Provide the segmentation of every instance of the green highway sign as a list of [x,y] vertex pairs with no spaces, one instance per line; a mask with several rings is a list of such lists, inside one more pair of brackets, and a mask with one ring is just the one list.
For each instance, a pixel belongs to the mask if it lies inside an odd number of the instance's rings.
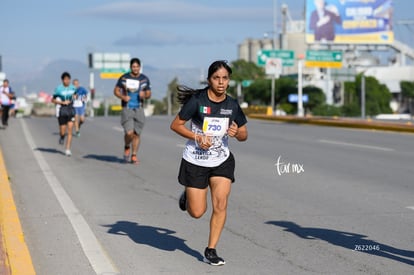
[[295,56],[294,51],[288,50],[263,50],[263,49],[258,51],[257,56],[257,64],[260,66],[265,66],[266,64],[266,60],[272,58],[277,58],[282,60],[282,66],[287,67],[294,66],[295,60]]
[[126,73],[130,70],[128,70],[124,68],[104,68],[99,70],[101,71],[99,72],[104,73]]
[[253,80],[243,80],[242,83],[242,87],[249,87],[253,82]]
[[340,51],[318,50],[307,50],[306,53],[305,66],[310,67],[331,68],[341,68],[342,66],[342,61],[343,53]]

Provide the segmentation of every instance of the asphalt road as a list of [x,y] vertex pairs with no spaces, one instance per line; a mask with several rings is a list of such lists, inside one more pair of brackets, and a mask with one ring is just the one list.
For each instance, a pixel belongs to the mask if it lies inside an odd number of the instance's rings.
[[210,211],[200,220],[193,220],[178,208],[178,198],[182,190],[176,180],[184,140],[169,130],[170,117],[149,117],[144,130],[140,152],[141,165],[122,164],[122,132],[118,117],[88,119],[81,132],[81,138],[73,138],[72,157],[64,157],[62,148],[58,143],[58,126],[55,118],[12,119],[8,130],[0,130],[0,141],[26,240],[37,274],[273,274],[412,274],[414,267],[414,166],[414,135],[406,134],[297,125],[250,120],[248,124],[249,140],[243,143],[232,141],[230,145],[236,159],[236,177],[229,203],[228,220],[217,250],[227,263],[224,267],[213,267],[202,262],[202,254],[207,242]]

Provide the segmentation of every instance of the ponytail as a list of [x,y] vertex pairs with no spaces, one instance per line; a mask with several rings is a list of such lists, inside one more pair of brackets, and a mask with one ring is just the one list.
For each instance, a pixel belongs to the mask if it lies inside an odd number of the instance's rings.
[[[206,91],[208,90],[209,86],[206,87],[202,89],[193,89],[186,86],[181,85],[177,85],[177,99],[180,104],[184,105],[193,95],[198,94],[201,92]],[[226,60],[219,60],[214,62],[209,66],[207,80],[209,80],[215,72],[221,68],[222,68],[226,69],[230,77],[233,71]]]
[[204,91],[207,91],[208,87],[208,86],[202,89],[193,89],[183,85],[178,85],[177,88],[177,98],[179,103],[183,105],[188,102],[189,99],[194,95]]

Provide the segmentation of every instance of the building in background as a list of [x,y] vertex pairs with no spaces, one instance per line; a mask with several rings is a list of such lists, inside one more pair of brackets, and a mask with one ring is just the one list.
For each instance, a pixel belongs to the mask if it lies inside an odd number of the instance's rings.
[[[324,0],[306,0],[307,7],[304,20],[294,20],[290,18],[288,7],[284,4],[281,8],[282,27],[275,40],[265,37],[257,39],[248,38],[238,46],[238,58],[244,60],[257,63],[257,52],[262,49],[268,50],[273,49],[293,50],[296,57],[305,55],[307,50],[341,51],[343,55],[341,69],[304,68],[303,73],[303,85],[313,85],[321,88],[325,93],[328,104],[342,104],[342,102],[334,102],[333,97],[334,89],[340,89],[340,93],[343,94],[343,81],[354,81],[356,74],[360,73],[377,78],[381,83],[387,85],[393,96],[394,100],[393,109],[399,111],[404,108],[397,106],[402,94],[399,85],[400,81],[414,81],[414,48],[401,42],[394,36],[393,29],[392,10],[393,0],[377,0],[371,1],[359,0],[351,1],[330,0],[329,5],[335,5],[338,13],[341,17],[341,23],[335,25],[335,38],[331,41],[317,41],[314,33],[311,29],[311,15],[315,7],[316,2],[324,2]],[[298,70],[297,59],[293,67],[284,67],[282,75],[297,75]],[[325,8],[334,9],[326,4]]]

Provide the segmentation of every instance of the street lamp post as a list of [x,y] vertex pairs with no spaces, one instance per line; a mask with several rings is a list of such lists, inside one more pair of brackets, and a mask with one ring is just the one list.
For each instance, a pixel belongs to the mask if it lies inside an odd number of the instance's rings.
[[298,61],[298,92],[297,111],[297,115],[298,117],[302,117],[304,116],[303,103],[303,64],[303,57],[300,57]]
[[271,105],[272,115],[274,114],[275,108],[275,84],[276,78],[275,74],[272,74],[271,87]]
[[273,49],[276,49],[277,37],[277,0],[273,0]]
[[90,117],[94,117],[94,113],[93,102],[92,93],[94,93],[95,85],[94,72],[92,68],[91,67],[89,74],[89,85],[90,91],[89,95],[90,99],[91,99],[89,103],[90,109]]
[[366,93],[365,72],[362,72],[361,79],[361,118],[364,119],[365,119],[366,115],[366,101]]
[[[277,0],[273,0],[273,49],[276,49],[277,37]],[[271,87],[271,105],[272,115],[274,114],[275,108],[275,90],[277,74],[276,72],[272,74]]]

